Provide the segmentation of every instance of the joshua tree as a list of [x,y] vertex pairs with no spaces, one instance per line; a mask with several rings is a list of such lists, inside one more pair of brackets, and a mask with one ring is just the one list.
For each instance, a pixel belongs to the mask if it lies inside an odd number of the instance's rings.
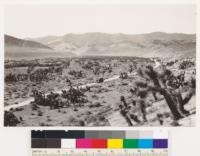
[[129,126],[133,126],[133,124],[129,115],[128,114],[128,108],[122,105],[119,105],[121,115],[124,117]]
[[120,78],[123,79],[127,79],[128,78],[128,74],[125,72],[121,72],[120,74]]
[[169,107],[169,108],[175,119],[179,120],[182,116],[182,114],[180,113],[186,114],[190,113],[184,109],[184,105],[189,102],[193,94],[193,92],[189,92],[185,98],[183,98],[179,89],[180,85],[180,84],[175,83],[169,83],[170,80],[176,79],[170,71],[164,68],[162,73],[158,73],[158,72],[154,70],[152,66],[148,66],[144,68],[142,71],[141,67],[138,71],[138,72],[143,79],[143,81],[140,81],[136,83],[136,84],[138,88],[146,91],[147,92],[152,92],[154,95],[156,92],[161,94],[164,98]]
[[144,91],[140,91],[138,94],[140,98],[138,102],[139,102],[139,106],[141,111],[143,120],[146,121],[147,121],[146,114],[146,109],[145,100],[147,93]]
[[30,67],[29,65],[27,70],[28,80],[30,80],[30,76],[32,71],[34,70],[35,66],[34,65],[30,65]]
[[82,104],[86,102],[87,102],[86,96],[84,94],[79,88],[73,88],[72,85],[68,91],[62,91],[62,97],[68,100],[68,102],[73,104],[75,106],[77,104],[80,106]]
[[120,112],[121,114],[125,119],[129,126],[133,126],[131,119],[131,118],[128,112],[129,112],[129,110],[126,100],[124,96],[121,96],[120,98],[121,104],[119,106]]
[[120,99],[124,106],[125,107],[127,107],[128,106],[124,96],[121,96]]
[[36,90],[33,90],[34,103],[37,105],[46,105],[46,100],[45,102],[46,98],[45,100],[45,95],[42,93]]
[[15,74],[9,73],[9,74],[5,76],[5,82],[11,82],[9,83],[13,82],[17,82],[17,78],[16,78]]

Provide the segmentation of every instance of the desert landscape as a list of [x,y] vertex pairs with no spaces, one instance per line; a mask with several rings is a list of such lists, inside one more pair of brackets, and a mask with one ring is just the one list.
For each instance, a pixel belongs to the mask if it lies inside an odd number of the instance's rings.
[[81,34],[75,34],[71,33],[63,36],[50,36],[38,38],[30,38],[20,39],[9,35],[5,35],[5,48],[4,103],[4,125],[7,126],[195,126],[196,102],[195,98],[196,82],[196,34],[190,34],[174,33],[152,32],[154,33],[138,34],[134,35],[130,34],[87,33]]

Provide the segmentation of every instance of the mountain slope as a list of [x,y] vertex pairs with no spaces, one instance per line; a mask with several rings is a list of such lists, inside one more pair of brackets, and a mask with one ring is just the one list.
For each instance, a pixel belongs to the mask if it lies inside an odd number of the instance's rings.
[[74,54],[70,53],[63,53],[59,51],[56,51],[48,46],[45,45],[41,43],[34,41],[32,41],[21,39],[7,35],[4,36],[5,50],[5,57],[8,58],[37,58],[46,57],[71,56]]
[[51,48],[47,46],[37,42],[33,41],[26,40],[20,39],[7,35],[6,34],[4,38],[5,40],[5,47],[7,48],[12,47],[25,48],[29,48],[42,49],[46,49],[50,50]]
[[143,34],[132,35],[122,34],[116,34],[96,33],[74,34],[67,34],[63,36],[57,37],[59,36],[49,36],[41,38],[31,39],[32,40],[39,42],[48,46],[56,50],[72,52],[79,55],[111,55],[120,56],[124,55],[129,56],[154,57],[195,57],[196,55],[196,35],[181,34],[175,33],[171,34],[159,32],[153,32],[155,33]]

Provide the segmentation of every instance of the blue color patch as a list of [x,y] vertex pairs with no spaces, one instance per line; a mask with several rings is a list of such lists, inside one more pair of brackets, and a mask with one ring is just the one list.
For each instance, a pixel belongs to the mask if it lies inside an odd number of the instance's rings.
[[153,148],[153,139],[139,139],[138,142],[138,148]]

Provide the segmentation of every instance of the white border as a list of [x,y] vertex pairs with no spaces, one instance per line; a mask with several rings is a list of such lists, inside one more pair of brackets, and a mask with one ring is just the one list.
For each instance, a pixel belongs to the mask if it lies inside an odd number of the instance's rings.
[[[200,22],[200,10],[199,3],[200,1],[196,0],[34,0],[36,1],[28,0],[24,1],[18,0],[5,0],[0,3],[0,88],[1,86],[0,95],[0,102],[1,100],[0,109],[0,135],[7,135],[14,136],[9,133],[16,133],[16,136],[22,132],[24,133],[24,137],[30,137],[30,130],[33,129],[37,130],[48,129],[74,129],[89,130],[87,129],[95,130],[99,130],[104,129],[111,130],[115,129],[116,130],[146,130],[163,129],[170,130],[171,137],[172,141],[172,147],[176,147],[178,146],[173,144],[175,135],[185,134],[186,135],[195,135],[200,138],[200,135],[196,133],[199,132],[200,134],[200,106],[198,102],[200,99],[198,93],[200,93],[199,87],[200,65],[200,56],[199,52],[200,42],[199,32]],[[4,23],[3,6],[7,5],[11,5],[22,4],[20,3],[33,5],[34,4],[87,4],[91,5],[106,4],[198,4],[197,9],[198,13],[196,23],[197,33],[196,31],[197,41],[196,62],[197,72],[196,79],[197,77],[196,107],[197,111],[196,118],[196,127],[140,127],[21,127],[7,128],[3,128],[3,110],[4,110],[3,106],[4,94],[3,95],[4,87],[4,32]],[[187,152],[184,153],[184,149],[180,149],[183,150],[183,155],[179,156],[186,156]],[[189,154],[199,154],[193,151],[193,152]],[[178,156],[174,153],[169,155]],[[29,144],[27,139],[26,142],[26,144]],[[180,144],[183,141],[185,140],[180,140]],[[194,143],[198,143],[198,141],[194,141]],[[27,145],[26,149],[30,146]],[[183,135],[183,139],[186,137]],[[24,156],[27,155],[28,151],[27,152]],[[0,143],[0,145],[4,143]]]
[[[117,5],[124,4],[197,4],[196,0],[139,0],[111,0],[106,0],[108,1],[102,0],[56,0],[34,0],[36,1],[28,0],[24,1],[18,0],[9,0],[5,1],[5,0],[4,1],[0,7],[0,58],[0,71],[2,71],[0,74],[0,87],[3,87],[0,91],[0,100],[3,104],[4,98],[4,93],[3,95],[4,87],[4,60],[4,28],[4,6],[9,5],[25,4],[29,5],[46,4],[84,4],[88,5],[105,4],[119,4]],[[197,50],[196,53],[197,54],[196,61],[197,68],[200,64],[200,59],[199,50],[197,47],[199,47],[199,42],[196,47]],[[0,105],[0,116],[1,114],[0,126],[4,124],[3,123],[2,117],[4,108],[2,103],[2,105]],[[195,97],[197,97],[196,101],[196,105],[198,106],[197,110],[199,109],[200,111],[200,108],[197,101],[199,100],[198,96]],[[197,94],[199,91],[199,84],[197,80]],[[200,26],[199,22],[200,21],[196,22],[196,27],[197,29],[199,25]],[[101,127],[89,127],[87,128],[91,129],[95,128],[96,129]],[[198,79],[199,71],[199,67],[197,70],[197,76],[196,76]],[[200,117],[198,111],[197,114],[196,118],[198,119]],[[42,127],[44,130],[44,128],[48,129],[49,128],[51,129],[52,127]],[[122,129],[126,127],[124,127],[113,127],[116,128]],[[199,9],[195,9],[200,13],[200,9],[198,5]],[[198,31],[196,35],[198,37],[197,40],[199,40],[198,33],[199,35]],[[148,128],[160,128],[158,127],[147,127]],[[75,127],[74,126],[73,129],[77,129],[80,127]],[[109,129],[110,125],[109,127],[103,127],[104,129],[107,128]],[[198,121],[196,121],[195,124],[197,126]],[[70,129],[72,128],[72,127],[64,127]],[[132,129],[131,127],[127,127],[125,128],[127,129],[131,128]],[[55,127],[59,129],[63,127]],[[164,127],[167,128],[174,128],[172,127]],[[145,127],[141,127],[143,130]],[[31,127],[35,129],[36,127]],[[135,128],[139,128],[140,127],[135,127]],[[200,17],[199,15],[198,13],[198,17]],[[37,127],[37,129],[41,128]],[[27,128],[29,127],[24,127]],[[88,127],[83,127],[86,128]]]

